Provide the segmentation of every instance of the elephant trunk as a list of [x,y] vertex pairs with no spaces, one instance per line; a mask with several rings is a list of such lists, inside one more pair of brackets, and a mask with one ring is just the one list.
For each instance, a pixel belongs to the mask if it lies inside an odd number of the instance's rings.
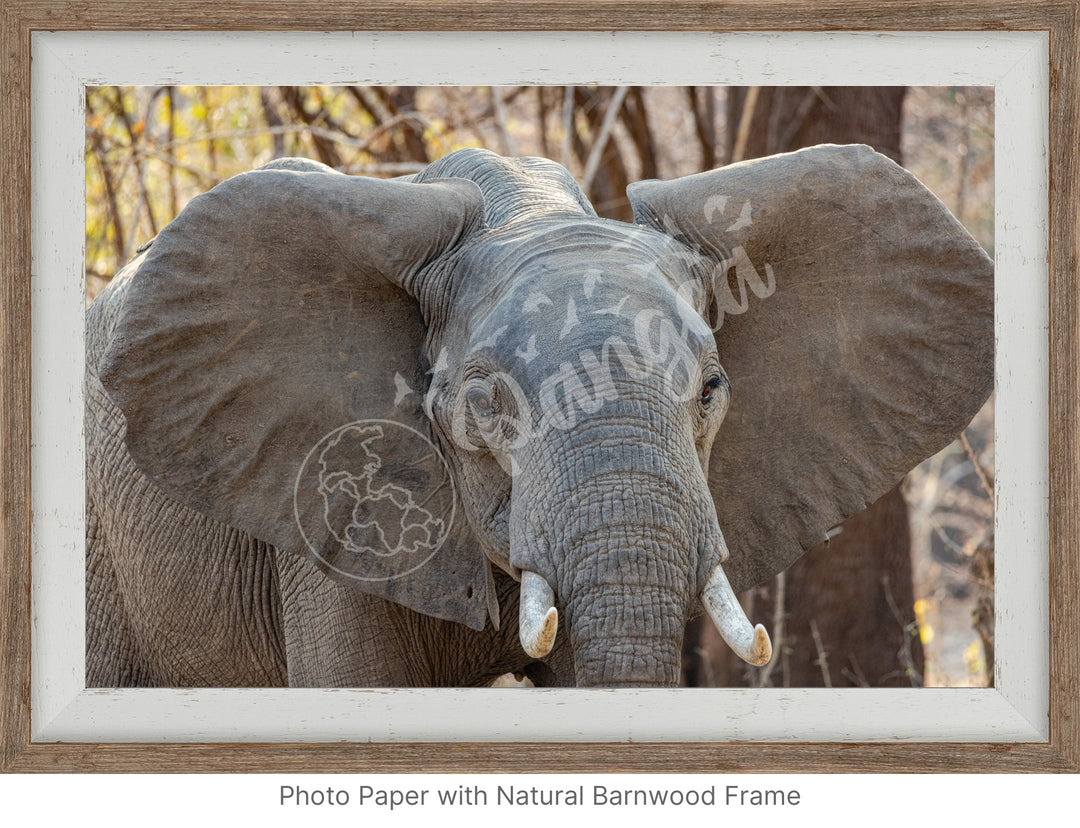
[[552,648],[556,628],[566,632],[573,651],[576,683],[580,686],[676,686],[679,680],[682,639],[686,622],[697,600],[698,545],[704,496],[687,501],[684,481],[697,458],[689,451],[673,460],[670,446],[658,444],[655,432],[629,431],[625,421],[619,425],[620,439],[611,439],[604,448],[545,445],[547,460],[558,457],[558,475],[531,457],[515,477],[511,529],[511,563],[523,572],[519,620],[522,646],[531,657],[542,658]]
[[628,410],[617,420],[596,418],[577,425],[576,432],[547,440],[539,450],[523,456],[513,482],[510,562],[522,572],[519,624],[522,647],[534,659],[549,654],[561,625],[569,634],[578,686],[676,686],[681,674],[681,649],[686,623],[701,600],[726,641],[741,658],[756,666],[767,662],[772,650],[766,631],[748,622],[719,564],[729,556],[693,443],[660,439],[657,435],[670,432]]
[[[650,562],[641,559],[640,546],[612,544],[609,527],[602,538],[584,542],[579,546],[581,560],[594,562],[591,567],[579,562],[562,569],[569,574],[559,579],[578,686],[675,686],[680,676],[681,643],[685,624],[687,592],[682,571],[657,579],[656,574],[673,568],[668,564],[680,550],[655,547],[658,557]],[[544,577],[526,569],[522,571],[518,630],[523,650],[533,658],[545,658],[553,647],[559,625],[559,613],[555,606],[555,592]],[[605,563],[616,562],[613,569],[605,571]]]
[[576,680],[580,687],[635,687],[678,686],[681,670],[681,651],[685,620],[679,595],[675,591],[657,587],[644,589],[637,585],[625,584],[618,587],[608,587],[602,594],[590,595],[586,593],[579,594],[567,609]]
[[[678,683],[682,638],[699,559],[692,543],[694,519],[680,514],[669,501],[678,487],[648,487],[653,496],[642,499],[629,487],[614,495],[608,493],[599,504],[577,503],[564,520],[549,523],[549,531],[527,533],[531,541],[538,535],[553,539],[550,526],[578,526],[551,545],[552,556],[546,556],[530,542],[530,554],[516,556],[522,564],[519,627],[523,650],[533,658],[545,658],[553,647],[560,622],[553,583],[558,585],[569,627],[577,682],[580,686],[670,686]],[[755,667],[768,663],[773,650],[765,627],[750,624],[730,585],[720,562],[709,573],[698,597],[726,643],[741,658]],[[729,554],[713,514],[708,514],[701,535],[711,543],[721,563]],[[533,571],[525,561],[556,560],[547,577]],[[584,491],[606,491],[598,480],[589,480]]]

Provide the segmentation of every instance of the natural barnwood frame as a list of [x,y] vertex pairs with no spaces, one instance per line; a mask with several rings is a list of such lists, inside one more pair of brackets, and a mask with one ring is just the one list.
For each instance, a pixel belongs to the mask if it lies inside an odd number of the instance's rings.
[[[728,2],[527,2],[479,0],[356,3],[343,0],[256,2],[193,0],[180,8],[122,0],[93,3],[4,0],[0,14],[0,176],[0,239],[0,349],[3,371],[0,399],[0,619],[0,718],[4,724],[0,767],[15,772],[48,771],[480,771],[883,771],[1080,771],[1080,508],[1077,375],[1080,364],[1080,125],[1078,69],[1080,10],[1079,0],[961,0],[955,3],[866,1],[843,3],[748,0]],[[30,33],[45,30],[348,30],[357,28],[395,30],[883,31],[1036,30],[1049,32],[1050,44],[1050,498],[1050,742],[1031,744],[709,744],[183,744],[44,744],[30,741],[30,353]]]

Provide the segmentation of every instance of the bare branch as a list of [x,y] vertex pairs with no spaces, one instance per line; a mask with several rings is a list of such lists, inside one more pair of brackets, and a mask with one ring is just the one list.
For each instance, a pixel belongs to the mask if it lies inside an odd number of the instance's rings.
[[160,161],[174,168],[185,171],[197,179],[202,187],[208,188],[221,182],[223,178],[215,172],[199,168],[185,162],[181,161],[171,154],[143,147],[133,157],[137,159],[150,158]]
[[694,120],[695,130],[701,150],[701,165],[703,170],[712,169],[715,165],[717,156],[716,149],[715,122],[715,102],[713,86],[697,86],[684,87]]
[[547,132],[547,128],[548,114],[549,110],[546,95],[547,87],[543,86],[536,86],[537,103],[537,120],[541,155],[545,157],[550,157],[550,149]]
[[322,122],[323,116],[321,112],[313,113],[308,111],[300,88],[293,86],[280,86],[279,90],[285,103],[297,118],[311,129],[307,133],[311,139],[312,145],[320,161],[334,168],[340,167],[344,162],[334,145],[322,132],[316,132],[314,128]]
[[92,153],[102,178],[106,199],[106,208],[110,223],[113,229],[113,245],[118,264],[122,264],[124,260],[125,246],[125,234],[121,223],[115,184],[112,177],[110,165],[106,162],[104,145],[101,133],[95,129],[91,129],[87,131],[90,138]]
[[[260,102],[264,119],[270,130],[272,137],[272,159],[278,159],[286,156],[285,143],[283,133],[275,131],[276,128],[283,126],[283,122],[278,111],[277,107],[271,97],[272,89],[261,86],[259,90]],[[168,146],[176,146],[171,139]]]
[[855,685],[859,687],[869,688],[871,685],[857,661],[856,657],[853,653],[849,653],[850,668],[845,667],[841,669],[841,674],[850,680]]
[[205,113],[204,120],[204,124],[207,135],[201,139],[206,141],[208,161],[210,170],[216,175],[217,165],[217,152],[216,143],[211,133],[211,124],[210,115],[211,109],[209,97],[209,89],[205,87],[200,89],[201,95],[201,102]]
[[992,477],[983,466],[979,458],[970,443],[966,431],[960,433],[959,439],[966,453],[974,468],[983,489],[992,502],[994,498],[994,482]]
[[816,103],[820,100],[829,103],[821,86],[812,86],[800,102],[787,128],[779,140],[774,151],[778,153],[787,151]]
[[[166,104],[168,108],[167,133],[167,141],[171,142],[175,137],[176,111],[175,86],[166,86]],[[168,165],[169,217],[175,217],[178,211],[178,196],[175,169],[172,165]]]
[[744,160],[751,124],[754,116],[756,105],[760,92],[760,86],[750,86],[747,91],[746,97],[743,103],[742,110],[736,134],[736,138],[730,161],[734,163]]
[[780,143],[779,139],[781,122],[784,116],[784,100],[786,91],[786,87],[775,87],[770,96],[770,110],[765,143],[765,154],[775,154]]
[[223,131],[188,139],[177,139],[161,147],[177,147],[204,141],[210,138],[217,140],[231,140],[268,135],[301,134],[308,134],[362,151],[369,151],[371,146],[380,136],[404,122],[415,122],[425,129],[428,122],[418,113],[404,113],[391,119],[374,129],[367,137],[360,139],[317,126],[309,126],[305,124],[287,124],[242,130]]
[[157,235],[157,225],[149,199],[146,181],[146,169],[140,154],[141,136],[145,134],[153,106],[158,95],[163,90],[157,89],[148,99],[145,113],[138,128],[132,121],[126,110],[123,99],[123,93],[119,87],[113,87],[114,94],[113,107],[124,126],[128,137],[130,153],[135,162],[139,190],[138,203],[132,215],[130,228],[127,234],[121,262],[127,261],[133,253],[132,246],[138,237],[138,229],[141,213],[145,209],[150,229],[150,237]]
[[646,179],[657,178],[659,174],[657,166],[656,151],[643,92],[639,85],[631,88],[624,105],[620,110],[620,117],[628,132],[637,152],[641,165],[641,177]]
[[902,647],[898,653],[898,657],[904,672],[913,687],[923,686],[923,677],[921,673],[915,666],[914,659],[911,648],[912,637],[919,634],[917,623],[914,619],[908,620],[901,612],[894,599],[888,574],[884,574],[881,579],[886,600],[893,618],[902,629]]
[[785,633],[784,628],[786,597],[786,571],[782,571],[775,576],[775,594],[773,598],[773,624],[772,639],[774,656],[759,672],[755,686],[760,687],[770,686],[772,674],[785,645],[784,640]]
[[575,86],[565,86],[564,92],[562,120],[563,124],[562,137],[560,152],[560,163],[565,167],[569,168],[573,144],[573,138],[575,130],[574,122],[575,108],[574,102],[575,98]]
[[816,663],[819,665],[825,687],[829,688],[833,687],[829,670],[827,657],[815,618],[810,618],[810,624],[811,634],[813,639],[818,658]]
[[609,140],[613,126],[619,111],[630,87],[622,86],[616,88],[615,93],[609,101],[597,136],[594,141],[585,165],[585,169],[582,178],[582,189],[588,192],[599,167],[600,162]]
[[[404,127],[395,135],[397,147],[393,153],[394,157],[386,160],[427,162],[431,160],[422,135],[427,126],[425,121],[419,120],[417,115],[417,120],[394,121]],[[407,113],[414,113],[416,109],[416,87],[407,86],[397,87],[375,87],[373,91],[386,112],[381,120],[387,123]]]
[[491,86],[489,90],[493,109],[493,118],[502,146],[504,154],[510,156],[516,155],[514,142],[507,125],[507,113],[501,87]]

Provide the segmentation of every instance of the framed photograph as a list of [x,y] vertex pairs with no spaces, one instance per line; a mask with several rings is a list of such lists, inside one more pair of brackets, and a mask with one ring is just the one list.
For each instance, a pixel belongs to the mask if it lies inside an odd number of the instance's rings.
[[[189,3],[181,9],[5,0],[0,17],[3,64],[0,296],[3,531],[0,580],[4,771],[779,772],[1080,771],[1078,438],[1078,2],[1034,3],[664,3]],[[511,510],[537,507],[574,455],[545,470],[521,446],[554,443],[599,407],[611,374],[644,375],[652,353],[678,413],[694,412],[686,450],[718,529],[680,537],[697,551],[680,625],[699,600],[720,628],[686,646],[681,626],[667,661],[630,655],[626,670],[589,666],[591,640],[576,633],[563,663],[546,657],[586,613],[536,537],[572,517],[594,478],[583,476],[527,527]],[[856,533],[838,522],[894,484],[877,467],[934,454],[982,409],[984,436],[955,451],[976,505],[950,526],[927,518],[927,560],[982,559],[987,586],[981,644],[953,652],[971,675],[940,670],[922,687],[923,660],[945,618],[886,572],[851,570],[885,597],[892,668],[878,672],[833,648],[822,614],[801,629],[783,580],[740,550],[765,547],[774,521],[800,551],[826,541],[836,554]],[[208,545],[192,524],[124,519],[123,514],[190,509],[245,550],[256,594],[263,575],[289,599],[259,620],[216,597],[204,602],[190,579],[168,582],[168,555]],[[372,600],[436,618],[399,635],[439,653],[349,671],[324,654],[376,639],[355,629],[354,585]],[[170,645],[175,669],[148,652],[133,623],[171,642],[169,624],[204,625],[223,653],[240,634],[213,625],[222,614],[274,629],[266,654],[204,663]],[[885,236],[906,292],[877,295],[854,281],[781,299],[790,261],[824,279],[854,261],[860,273],[886,267],[866,252]],[[657,264],[676,325],[620,288],[594,256],[669,262],[673,251],[687,275]],[[792,338],[781,362],[804,380],[754,381],[760,345],[737,319],[751,302],[781,308],[766,339]],[[814,112],[836,112],[849,94],[892,108],[892,132],[815,133]],[[815,439],[837,462],[806,484],[796,471],[765,477],[804,443],[796,430],[825,399],[831,406]],[[490,659],[474,674],[434,671],[452,649],[504,632],[530,659]],[[511,255],[523,219],[498,187],[545,181],[537,247]],[[129,525],[131,549],[169,536],[156,558],[98,563],[96,539]],[[901,135],[899,109],[904,104],[963,175],[938,181],[938,155],[895,157],[930,141]],[[384,402],[369,408],[312,393],[319,376],[339,389],[369,370]],[[848,359],[873,402],[852,402],[821,377],[804,399],[799,383]],[[106,446],[122,438],[150,488],[131,495]],[[141,577],[169,585],[121,624],[115,607]],[[945,307],[992,267],[981,318]],[[294,293],[308,261],[349,265]],[[844,347],[836,330],[868,329],[876,295],[882,330]],[[877,428],[875,405],[912,411],[902,428]],[[709,653],[714,645],[759,665],[753,679]],[[770,420],[734,407],[737,397],[796,413]],[[521,287],[471,287],[501,267],[521,276]],[[865,486],[837,506],[821,492],[850,478]],[[836,321],[815,346],[811,317],[817,301]],[[485,552],[466,566],[439,553],[469,542]],[[263,561],[271,545],[311,551],[288,564]],[[615,522],[634,497],[610,496],[595,507]],[[362,328],[356,341],[328,337],[318,320]],[[358,299],[339,292],[357,273],[372,286]],[[662,524],[663,492],[638,504]],[[913,366],[925,350],[956,374]],[[900,378],[921,388],[918,398],[892,398]],[[910,485],[939,486],[944,460]],[[729,429],[746,455],[712,447]],[[800,687],[796,641],[815,679]],[[765,580],[771,586],[739,604],[733,594]],[[196,328],[214,347],[204,353],[186,346]],[[569,213],[588,215],[588,232],[566,228]],[[697,326],[715,335],[689,357]],[[152,163],[169,172],[160,184],[143,175]],[[553,264],[565,250],[577,250],[577,265]],[[162,265],[187,280],[154,280]],[[963,423],[936,421],[958,407]]]

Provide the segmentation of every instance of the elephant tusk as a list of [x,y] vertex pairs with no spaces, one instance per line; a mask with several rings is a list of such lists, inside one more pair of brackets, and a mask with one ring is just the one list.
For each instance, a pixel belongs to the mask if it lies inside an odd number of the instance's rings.
[[762,666],[770,660],[772,652],[771,642],[767,630],[760,624],[752,626],[742,609],[721,566],[717,564],[701,594],[701,601],[725,642],[740,658],[752,665]]
[[554,644],[558,627],[558,612],[554,605],[554,593],[546,580],[539,575],[527,570],[523,570],[521,576],[520,606],[519,613],[519,634],[522,645],[526,653],[533,658],[541,658],[549,654]]

